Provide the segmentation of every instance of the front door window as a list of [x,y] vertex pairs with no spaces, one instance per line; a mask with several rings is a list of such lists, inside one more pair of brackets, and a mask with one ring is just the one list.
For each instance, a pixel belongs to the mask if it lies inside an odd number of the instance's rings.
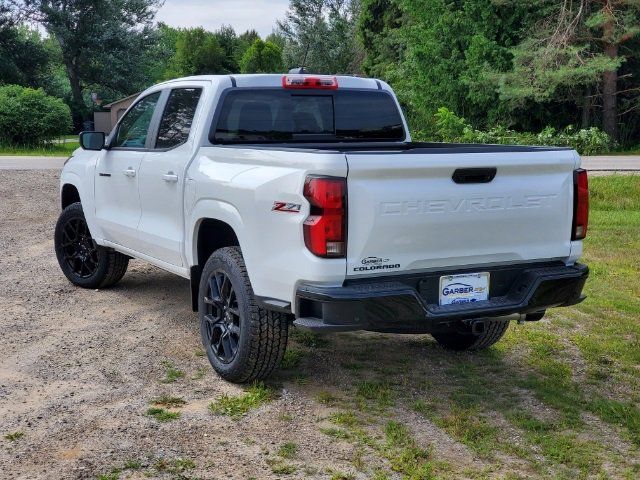
[[145,148],[150,125],[156,105],[160,97],[161,92],[156,92],[142,99],[132,107],[122,119],[118,127],[116,138],[112,147],[121,148],[131,148],[138,149]]

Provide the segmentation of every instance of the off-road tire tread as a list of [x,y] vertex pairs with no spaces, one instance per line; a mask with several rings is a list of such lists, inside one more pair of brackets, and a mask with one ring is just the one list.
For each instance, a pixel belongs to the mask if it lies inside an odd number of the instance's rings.
[[267,310],[257,305],[247,271],[243,256],[239,247],[225,247],[212,254],[221,257],[228,257],[239,269],[243,285],[236,285],[235,289],[244,288],[248,298],[249,326],[251,330],[248,355],[242,371],[227,374],[219,372],[225,379],[239,383],[246,383],[264,379],[280,364],[286,350],[288,335],[289,320],[287,314]]
[[495,320],[497,321],[487,321],[487,326],[484,332],[476,336],[460,334],[461,333],[442,333],[433,335],[437,342],[445,348],[460,351],[465,350],[474,351],[488,349],[502,338],[509,326],[509,321]]
[[119,282],[124,276],[127,270],[129,261],[129,257],[113,250],[107,250],[106,252],[108,264],[107,271],[103,280],[98,288],[107,288],[112,286]]

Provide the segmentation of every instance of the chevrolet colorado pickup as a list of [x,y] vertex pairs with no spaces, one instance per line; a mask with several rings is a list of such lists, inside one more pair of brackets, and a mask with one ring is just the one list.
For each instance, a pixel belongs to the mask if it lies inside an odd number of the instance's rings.
[[62,271],[73,284],[87,288],[107,288],[122,279],[131,258],[141,259],[190,280],[193,310],[198,312],[202,342],[212,366],[223,378],[240,383],[266,377],[283,358],[290,324],[320,332],[360,330],[431,334],[443,347],[456,350],[487,348],[501,338],[511,321],[539,321],[547,309],[580,303],[588,268],[579,263],[588,220],[588,184],[576,151],[564,148],[424,143],[414,143],[392,88],[380,80],[341,76],[285,75],[196,76],[166,82],[145,91],[122,116],[108,138],[100,132],[82,132],[80,149],[67,161],[61,175],[61,214],[55,230],[55,250]]

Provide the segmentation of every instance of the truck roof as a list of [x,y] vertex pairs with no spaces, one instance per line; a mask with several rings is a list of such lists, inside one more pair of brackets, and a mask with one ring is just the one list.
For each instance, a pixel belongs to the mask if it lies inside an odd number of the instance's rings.
[[[206,81],[219,82],[224,79],[229,79],[232,83],[235,82],[237,87],[282,87],[282,76],[292,75],[301,76],[297,74],[230,74],[226,75],[206,75],[192,76],[174,79],[161,83],[160,85],[183,82],[202,80]],[[341,75],[326,75],[328,76],[337,78],[338,82],[340,88],[369,89],[378,89],[391,90],[389,86],[384,82],[376,79]],[[311,74],[304,74],[303,77],[316,77],[325,75]]]

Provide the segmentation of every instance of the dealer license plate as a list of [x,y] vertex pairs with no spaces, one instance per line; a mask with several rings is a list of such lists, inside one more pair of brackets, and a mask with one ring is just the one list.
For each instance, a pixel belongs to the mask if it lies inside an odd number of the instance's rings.
[[440,278],[439,305],[445,305],[466,303],[489,300],[489,285],[490,275],[487,271],[480,273],[476,273],[442,276]]

